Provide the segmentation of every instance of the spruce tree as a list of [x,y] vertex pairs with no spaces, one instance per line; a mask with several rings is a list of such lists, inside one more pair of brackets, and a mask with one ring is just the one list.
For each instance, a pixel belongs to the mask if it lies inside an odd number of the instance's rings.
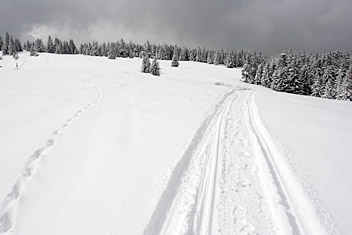
[[325,86],[325,90],[323,96],[322,96],[323,98],[332,99],[334,98],[334,90],[332,80],[329,79]]
[[[235,68],[235,64],[233,51],[231,50],[229,50],[227,54],[227,56],[225,62],[225,66],[228,68]],[[251,63],[246,63],[248,64],[248,67],[252,66],[249,64]]]
[[45,52],[46,50],[46,49],[42,40],[43,39],[37,38],[35,44],[37,53],[38,52]]
[[220,53],[218,52],[216,52],[214,58],[214,65],[219,65],[220,63],[220,59],[219,56],[220,58]]
[[264,67],[261,78],[261,82],[260,82],[262,86],[266,87],[270,87],[271,83],[271,76],[269,72],[270,70],[270,66],[268,62],[264,65]]
[[114,50],[112,46],[111,46],[108,53],[108,59],[116,59],[115,51]]
[[197,50],[191,50],[189,56],[189,60],[192,61],[196,61],[197,59]]
[[2,39],[0,35],[0,50],[2,50],[3,44],[4,44]]
[[214,51],[210,51],[208,52],[207,63],[210,64],[214,64]]
[[23,50],[23,48],[19,39],[17,38],[15,38],[14,44],[16,52],[22,52]]
[[14,43],[13,37],[11,36],[10,35],[10,39],[8,47],[8,54],[11,55],[15,55],[13,54],[17,53]]
[[202,52],[200,47],[198,47],[196,53],[196,61],[198,62],[202,62]]
[[177,53],[175,52],[172,58],[171,68],[172,67],[178,67],[179,66],[178,57]]
[[339,96],[341,100],[352,101],[352,65],[351,63],[349,70],[347,72],[346,76],[345,76],[341,85],[342,86],[341,90],[341,94],[340,92]]
[[4,55],[8,55],[9,53],[9,52],[10,36],[8,32],[6,32],[5,37],[5,38],[2,50],[2,54]]
[[187,61],[188,59],[188,50],[184,47],[183,47],[180,52],[179,60],[182,61]]
[[38,56],[37,49],[36,51],[36,46],[33,44],[30,49],[30,56],[36,56],[34,57]]
[[47,47],[47,52],[50,53],[55,53],[55,48],[51,37],[49,34],[48,38]]
[[160,71],[159,62],[158,62],[156,57],[154,57],[154,58],[151,65],[150,69],[150,73],[155,76],[160,76]]
[[149,73],[150,71],[150,63],[149,56],[146,52],[142,60],[141,72],[145,73]]
[[277,91],[283,92],[290,91],[290,85],[288,79],[287,57],[287,55],[286,53],[282,53],[280,56],[275,72],[273,74],[273,80],[271,86],[271,88]]
[[254,84],[259,85],[261,85],[262,73],[263,73],[262,68],[262,64],[259,64],[257,71],[256,69],[256,74],[254,80]]

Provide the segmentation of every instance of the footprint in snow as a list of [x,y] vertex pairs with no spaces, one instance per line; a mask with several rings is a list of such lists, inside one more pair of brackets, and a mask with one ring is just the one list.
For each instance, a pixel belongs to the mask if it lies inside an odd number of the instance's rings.
[[247,211],[244,207],[240,206],[235,206],[234,212],[234,216],[236,220],[245,219],[247,215]]
[[252,235],[256,234],[255,231],[256,230],[254,226],[250,225],[247,225],[243,227],[240,231],[240,235]]
[[238,183],[238,185],[240,188],[245,189],[249,187],[250,186],[250,182],[246,179],[241,179]]

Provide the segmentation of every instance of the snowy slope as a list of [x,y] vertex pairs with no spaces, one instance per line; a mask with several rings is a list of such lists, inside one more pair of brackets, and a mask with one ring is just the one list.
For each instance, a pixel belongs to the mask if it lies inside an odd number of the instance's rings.
[[[0,63],[0,204],[0,231],[8,234],[179,234],[351,234],[352,209],[351,189],[347,181],[352,174],[347,170],[351,164],[348,152],[352,137],[351,127],[352,108],[350,103],[281,94],[258,87],[246,85],[240,82],[240,70],[184,61],[179,68],[170,68],[170,61],[161,61],[162,74],[160,78],[139,72],[141,59],[110,59],[77,55],[73,56],[42,54],[36,59],[23,52],[18,63],[21,69],[16,72],[14,59],[5,56]],[[221,80],[223,85],[214,85]]]

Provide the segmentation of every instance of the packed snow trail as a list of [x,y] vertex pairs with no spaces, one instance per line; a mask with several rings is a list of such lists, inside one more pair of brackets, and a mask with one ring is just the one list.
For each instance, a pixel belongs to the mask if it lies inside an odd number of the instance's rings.
[[66,129],[84,113],[102,99],[102,93],[103,95],[102,88],[96,87],[98,94],[96,98],[91,102],[81,109],[76,112],[73,116],[64,122],[64,124],[55,130],[53,132],[50,138],[39,148],[31,155],[29,157],[24,167],[21,175],[17,179],[13,186],[11,191],[0,204],[0,234],[4,234],[11,231],[13,227],[16,220],[16,215],[21,198],[25,190],[26,186],[29,182],[32,177],[37,171],[41,161],[53,148],[56,144],[60,135]]
[[[176,167],[147,227],[143,235],[176,235],[189,234],[193,235],[238,234],[291,234],[296,235],[325,233],[317,221],[308,201],[296,183],[293,177],[283,177],[282,169],[287,170],[274,145],[262,124],[253,97],[253,91],[239,87],[225,94],[215,107],[214,112],[208,116],[196,133],[184,155]],[[288,171],[285,171],[285,175],[290,175]]]

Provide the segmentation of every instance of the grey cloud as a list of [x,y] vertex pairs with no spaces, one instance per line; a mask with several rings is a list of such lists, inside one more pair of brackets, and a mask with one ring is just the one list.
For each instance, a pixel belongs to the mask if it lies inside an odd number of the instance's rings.
[[[289,48],[293,49],[314,51],[333,50],[351,50],[352,27],[348,24],[352,21],[352,1],[348,0],[219,0],[180,0],[176,1],[160,0],[139,1],[127,0],[103,0],[99,1],[87,0],[55,0],[0,0],[0,29],[2,34],[7,30],[18,36],[27,36],[35,27],[54,28],[58,29],[56,33],[60,35],[60,29],[70,36],[76,36],[78,41],[103,40],[117,40],[117,34],[126,39],[142,42],[149,38],[155,43],[164,42],[190,46],[201,45],[213,48],[219,47],[258,50],[266,52],[279,51]],[[99,30],[99,22],[109,22],[104,30]],[[105,35],[96,35],[102,31]]]

